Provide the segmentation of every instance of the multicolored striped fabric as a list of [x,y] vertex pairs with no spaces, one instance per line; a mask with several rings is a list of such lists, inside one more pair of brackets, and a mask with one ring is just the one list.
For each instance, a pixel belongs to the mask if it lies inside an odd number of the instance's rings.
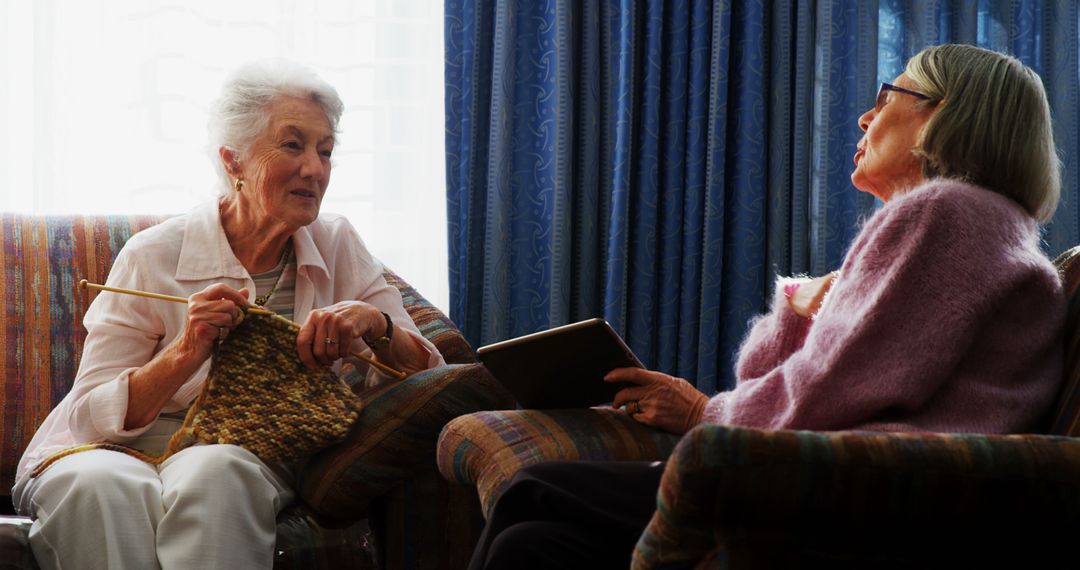
[[0,219],[0,264],[4,273],[0,283],[0,347],[0,378],[3,415],[0,419],[0,491],[6,495],[13,485],[18,461],[38,426],[69,390],[74,378],[86,333],[81,321],[89,300],[88,293],[77,288],[81,279],[103,284],[116,254],[131,235],[159,222],[161,218],[143,216],[121,217],[50,217],[3,214]]
[[626,413],[608,408],[565,410],[514,410],[479,412],[460,417],[447,424],[439,439],[437,463],[440,471],[448,480],[463,485],[476,486],[486,518],[513,476],[523,467],[551,460],[660,460],[666,458],[680,438],[676,435],[649,428],[631,419]]
[[444,425],[457,416],[481,410],[513,406],[513,399],[481,364],[451,365],[417,373],[400,382],[386,384],[360,393],[365,408],[345,441],[315,455],[299,474],[298,489],[303,500],[322,516],[342,520],[355,520],[367,514],[371,502],[411,477],[425,470],[434,471],[436,441]]
[[[922,568],[918,555],[926,555],[930,544],[956,549],[968,531],[976,535],[998,528],[1014,534],[1017,527],[1077,529],[1080,522],[1080,439],[1052,436],[1002,436],[844,432],[765,431],[712,425],[697,427],[684,437],[669,459],[658,496],[658,508],[635,550],[632,569],[643,570],[672,565],[692,566],[709,556],[713,567],[775,567],[809,559],[853,562],[861,560],[876,568],[882,561],[898,561]],[[995,552],[988,542],[979,542],[970,549]],[[922,542],[897,540],[901,530]]]
[[475,353],[462,334],[446,315],[424,298],[410,285],[390,270],[384,268],[384,276],[388,283],[398,288],[402,296],[404,306],[421,333],[437,347],[447,364],[464,364],[476,362]]
[[1063,387],[1052,416],[1049,433],[1060,435],[1080,436],[1080,363],[1080,245],[1061,253],[1054,262],[1062,278],[1065,295],[1068,300],[1065,330],[1065,359],[1063,369]]

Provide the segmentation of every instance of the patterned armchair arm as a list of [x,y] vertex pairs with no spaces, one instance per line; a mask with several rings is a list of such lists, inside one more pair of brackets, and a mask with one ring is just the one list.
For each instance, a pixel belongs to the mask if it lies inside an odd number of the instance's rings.
[[662,460],[668,456],[677,443],[679,436],[647,427],[629,418],[625,413],[607,408],[563,410],[515,410],[478,412],[459,417],[447,424],[439,439],[437,458],[439,470],[447,480],[464,485],[475,485],[479,494],[485,518],[515,473],[523,467],[546,461],[562,460]]
[[366,515],[370,504],[394,487],[426,470],[433,472],[436,440],[443,426],[454,417],[479,410],[513,406],[513,399],[481,364],[445,366],[420,372],[403,380],[360,392],[364,409],[345,441],[316,455],[300,470],[298,484],[300,497],[321,517],[346,521],[356,520]]
[[1036,435],[1012,436],[766,431],[712,425],[697,427],[686,435],[669,459],[658,496],[658,510],[638,543],[631,566],[636,570],[704,563],[710,567],[759,565],[800,561],[915,560],[936,547],[957,548],[961,536],[1004,537],[1014,542],[1022,532],[1038,533],[1043,542],[1053,529],[1076,529],[1080,523],[1080,439]]

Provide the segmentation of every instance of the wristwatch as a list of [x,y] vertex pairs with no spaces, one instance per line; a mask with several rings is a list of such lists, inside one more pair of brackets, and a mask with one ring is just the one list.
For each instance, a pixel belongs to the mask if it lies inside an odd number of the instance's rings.
[[381,312],[386,321],[386,331],[383,335],[373,340],[367,340],[365,337],[364,341],[374,350],[387,347],[391,344],[393,333],[393,324],[390,316],[386,312]]

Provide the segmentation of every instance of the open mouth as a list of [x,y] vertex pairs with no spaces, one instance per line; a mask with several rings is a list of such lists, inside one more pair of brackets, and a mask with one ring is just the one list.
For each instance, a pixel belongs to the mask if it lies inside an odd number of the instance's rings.
[[864,156],[865,152],[864,148],[859,148],[854,155],[853,160],[854,164],[857,166],[859,163],[860,159]]
[[290,194],[305,198],[313,199],[317,197],[316,193],[313,191],[301,189],[293,190],[290,193]]

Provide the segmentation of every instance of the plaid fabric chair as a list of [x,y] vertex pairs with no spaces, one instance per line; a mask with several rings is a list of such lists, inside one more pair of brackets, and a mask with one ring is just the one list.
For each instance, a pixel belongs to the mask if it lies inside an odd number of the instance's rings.
[[453,420],[443,429],[438,448],[439,471],[450,481],[477,489],[486,514],[521,467],[550,460],[667,460],[656,513],[634,551],[633,569],[798,567],[817,564],[846,567],[921,567],[986,562],[999,564],[1021,544],[1025,567],[1046,559],[1068,544],[1080,523],[1080,360],[1080,246],[1056,259],[1069,300],[1066,330],[1065,383],[1046,435],[903,434],[751,430],[717,425],[699,426],[680,438],[641,426],[620,413],[603,409],[542,411],[532,410],[475,412]]
[[[385,277],[401,291],[406,309],[424,335],[438,347],[450,366],[418,373],[405,380],[361,393],[366,407],[347,440],[313,457],[299,472],[298,492],[302,502],[279,515],[276,568],[375,568],[444,569],[461,568],[467,561],[482,524],[476,492],[447,484],[437,473],[434,462],[436,437],[446,421],[460,414],[508,405],[509,397],[475,360],[472,349],[451,322],[401,278],[388,271]],[[5,278],[0,283],[0,346],[0,384],[0,446],[0,569],[36,568],[27,540],[31,520],[13,516],[10,495],[16,464],[38,425],[71,387],[86,333],[80,322],[89,300],[76,286],[81,278],[103,283],[117,252],[132,234],[161,221],[154,217],[63,216],[59,217],[0,215],[0,263]]]

